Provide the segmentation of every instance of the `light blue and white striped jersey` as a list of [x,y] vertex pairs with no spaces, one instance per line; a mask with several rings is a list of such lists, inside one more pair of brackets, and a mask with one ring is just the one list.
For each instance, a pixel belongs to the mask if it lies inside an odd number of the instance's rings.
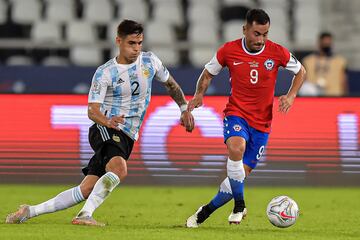
[[166,82],[169,78],[169,72],[156,55],[151,52],[142,52],[135,62],[130,64],[118,64],[115,57],[106,63],[98,68],[93,76],[92,83],[88,98],[88,103],[101,103],[101,112],[105,114],[109,119],[114,116],[125,114],[125,124],[119,124],[119,128],[135,141],[138,139],[138,133],[150,101],[152,81],[154,78],[161,82]]

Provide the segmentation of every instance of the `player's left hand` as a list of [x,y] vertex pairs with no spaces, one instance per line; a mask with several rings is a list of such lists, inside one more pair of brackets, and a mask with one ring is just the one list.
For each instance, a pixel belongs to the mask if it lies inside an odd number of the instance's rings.
[[290,109],[294,101],[295,97],[292,97],[287,95],[283,95],[279,97],[279,106],[278,111],[283,113],[287,113]]
[[181,114],[181,116],[180,121],[182,126],[184,126],[187,132],[192,132],[192,131],[194,128],[194,118],[192,114],[190,113],[192,112],[187,111],[183,111]]

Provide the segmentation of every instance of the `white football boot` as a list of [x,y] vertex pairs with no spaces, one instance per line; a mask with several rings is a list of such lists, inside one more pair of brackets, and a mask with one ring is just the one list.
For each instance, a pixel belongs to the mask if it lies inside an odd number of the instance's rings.
[[247,209],[245,207],[244,210],[241,212],[233,213],[232,211],[228,218],[229,224],[240,224],[241,221],[246,217],[247,213]]
[[187,219],[185,226],[188,228],[198,228],[200,224],[199,222],[198,224],[198,215],[201,210],[202,210],[203,206],[201,206],[196,212]]
[[8,215],[6,218],[5,223],[10,224],[19,224],[24,222],[30,218],[30,214],[29,205],[21,205],[17,211]]

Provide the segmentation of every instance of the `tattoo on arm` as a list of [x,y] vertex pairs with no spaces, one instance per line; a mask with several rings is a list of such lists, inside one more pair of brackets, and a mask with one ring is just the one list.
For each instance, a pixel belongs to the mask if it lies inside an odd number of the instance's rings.
[[183,92],[181,88],[172,76],[171,75],[169,79],[166,83],[165,81],[165,86],[169,94],[178,105],[179,106],[180,106],[187,103]]
[[196,89],[196,94],[204,95],[208,88],[208,86],[209,86],[213,76],[206,70],[204,70],[200,76],[197,82]]

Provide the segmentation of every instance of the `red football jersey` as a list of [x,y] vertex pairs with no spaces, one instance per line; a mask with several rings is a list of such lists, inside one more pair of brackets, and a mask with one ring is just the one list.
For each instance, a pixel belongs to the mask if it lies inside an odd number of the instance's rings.
[[251,127],[263,132],[270,132],[271,126],[274,95],[276,79],[279,67],[283,67],[295,73],[295,74],[300,70],[301,64],[291,54],[286,48],[269,40],[267,40],[263,48],[259,51],[255,53],[250,53],[245,46],[245,38],[229,42],[219,48],[215,56],[205,67],[211,75],[217,75],[223,67],[227,67],[230,73],[231,93],[229,100],[224,111],[225,116],[233,115],[241,117],[245,119]]

